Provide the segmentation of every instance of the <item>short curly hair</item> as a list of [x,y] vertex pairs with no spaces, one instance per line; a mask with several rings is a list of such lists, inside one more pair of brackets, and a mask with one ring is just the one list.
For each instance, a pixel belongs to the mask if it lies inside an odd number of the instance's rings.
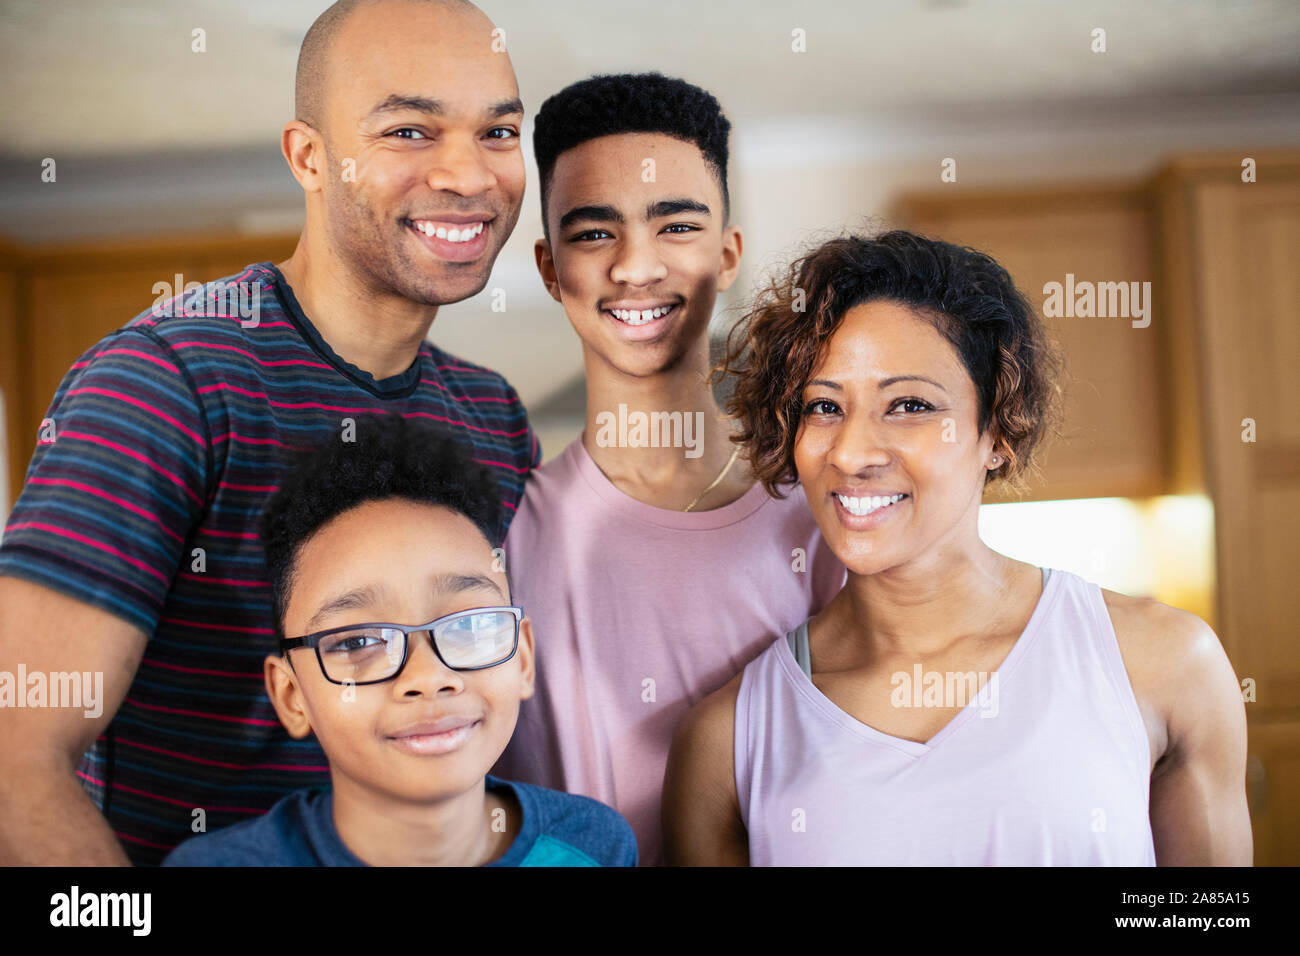
[[722,194],[724,220],[731,214],[727,181],[730,124],[714,95],[683,80],[654,73],[600,75],[572,84],[545,100],[534,122],[533,146],[539,172],[544,233],[549,237],[546,210],[556,162],[561,154],[595,138],[624,133],[658,133],[695,144],[718,181]]
[[999,478],[1015,485],[1032,464],[1034,451],[1055,427],[1059,415],[1061,359],[1042,322],[1005,269],[985,253],[896,229],[873,238],[851,235],[830,240],[795,261],[783,275],[771,281],[729,333],[724,357],[714,375],[735,375],[734,391],[725,409],[741,426],[733,439],[746,450],[753,474],[772,495],[784,498],[780,487],[798,481],[792,453],[801,421],[803,389],[847,312],[857,305],[883,300],[908,306],[930,322],[954,346],[974,384],[978,399],[978,429],[982,436],[991,426],[1007,460],[986,474],[985,483]]
[[503,540],[499,486],[489,468],[474,461],[470,450],[436,423],[393,415],[357,416],[352,442],[337,437],[311,450],[290,452],[279,490],[268,501],[259,529],[267,566],[275,628],[280,637],[301,548],[321,528],[336,517],[370,501],[400,499],[447,508],[473,521],[494,549]]

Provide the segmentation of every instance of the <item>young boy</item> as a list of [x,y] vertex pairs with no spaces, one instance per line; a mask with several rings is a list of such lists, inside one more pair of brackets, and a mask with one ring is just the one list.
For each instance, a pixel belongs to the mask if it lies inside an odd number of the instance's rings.
[[264,659],[265,685],[281,723],[296,740],[314,732],[328,760],[331,786],[298,791],[279,801],[266,815],[184,842],[164,861],[165,865],[350,866],[368,865],[555,866],[636,865],[636,843],[626,820],[596,801],[486,775],[514,731],[519,705],[533,690],[533,640],[530,620],[511,602],[509,585],[494,549],[500,496],[490,472],[430,423],[392,417],[358,420],[355,442],[338,441],[296,462],[270,503],[261,526],[281,653]]
[[586,428],[581,438],[531,476],[505,546],[513,582],[541,632],[537,695],[522,708],[518,730],[496,771],[512,777],[593,797],[618,808],[636,831],[643,864],[663,862],[659,800],[673,729],[689,706],[726,682],[766,646],[823,606],[841,588],[845,570],[823,543],[798,485],[784,499],[769,497],[739,458],[709,384],[709,326],[717,295],[734,281],[742,249],[741,232],[728,222],[727,160],[729,124],[712,95],[681,80],[646,74],[595,77],[568,87],[544,103],[536,119],[534,148],[539,168],[545,236],[534,246],[539,273],[582,340],[587,388]]

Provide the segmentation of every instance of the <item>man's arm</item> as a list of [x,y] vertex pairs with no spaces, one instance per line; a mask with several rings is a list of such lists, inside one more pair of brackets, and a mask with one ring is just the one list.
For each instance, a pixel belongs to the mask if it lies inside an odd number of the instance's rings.
[[[124,850],[74,773],[80,760],[118,710],[139,665],[146,643],[146,634],[120,618],[52,590],[12,577],[0,577],[0,670],[16,676],[21,663],[28,673],[103,672],[102,713],[88,718],[83,707],[0,708],[0,865],[130,865]],[[15,687],[16,694],[24,694],[27,688]]]
[[735,780],[734,741],[735,706],[742,675],[738,675],[725,686],[707,697],[688,712],[676,729],[665,774],[662,808],[666,855],[669,865],[749,866],[748,838],[740,813]]

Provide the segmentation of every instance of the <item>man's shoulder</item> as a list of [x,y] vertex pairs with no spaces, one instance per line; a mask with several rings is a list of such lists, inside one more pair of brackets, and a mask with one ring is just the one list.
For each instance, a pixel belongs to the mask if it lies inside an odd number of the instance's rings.
[[319,788],[309,788],[294,792],[278,801],[266,814],[208,833],[191,838],[177,846],[163,861],[163,866],[297,866],[312,865],[316,862],[307,837],[307,813],[324,794]]
[[195,359],[202,354],[216,359],[220,378],[240,363],[258,367],[258,355],[269,348],[283,352],[286,346],[296,350],[302,339],[286,314],[276,290],[276,273],[270,263],[253,263],[234,274],[202,282],[180,275],[155,283],[153,303],[90,348],[82,359],[89,359],[113,349],[135,348],[180,366],[192,377],[202,377],[205,365]]
[[502,373],[452,354],[429,342],[430,356],[438,379],[444,382],[473,387],[478,391],[495,391],[511,402],[518,403],[519,399],[516,391],[510,384]]
[[237,332],[260,327],[262,323],[280,317],[283,311],[275,290],[276,272],[268,261],[251,264],[231,275],[200,281],[179,274],[160,281],[153,286],[154,300],[149,306],[127,322],[122,328],[149,332],[164,339],[231,330]]

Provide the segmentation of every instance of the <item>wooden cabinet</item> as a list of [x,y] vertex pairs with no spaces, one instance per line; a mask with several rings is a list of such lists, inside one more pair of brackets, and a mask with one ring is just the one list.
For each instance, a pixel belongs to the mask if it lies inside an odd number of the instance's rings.
[[1300,805],[1300,720],[1274,722],[1254,719],[1250,723],[1247,786],[1254,840],[1254,864],[1260,866],[1294,866],[1300,863],[1300,826],[1296,820]]
[[[894,216],[904,228],[988,253],[1009,271],[1022,293],[1039,312],[1065,356],[1063,431],[1044,448],[1040,476],[1030,478],[1024,499],[1045,499],[1160,494],[1166,473],[1162,418],[1160,351],[1160,302],[1155,285],[1152,197],[1148,189],[1138,186],[1039,191],[989,192],[972,195],[939,192],[904,198]],[[1155,306],[1146,316],[1074,314],[1072,288],[1082,293],[1084,283],[1136,283],[1139,294],[1151,288]],[[1048,283],[1059,283],[1061,290],[1062,315],[1048,313]],[[1106,304],[1105,311],[1120,311],[1118,298]],[[1124,311],[1137,312],[1131,300]],[[989,501],[1005,500],[991,493]]]
[[1256,182],[1242,182],[1242,156],[1190,159],[1173,164],[1157,182],[1168,224],[1167,273],[1187,278],[1180,351],[1171,353],[1171,369],[1180,377],[1200,380],[1199,432],[1184,442],[1199,451],[1215,511],[1219,632],[1239,678],[1253,681],[1255,701],[1246,703],[1250,741],[1248,777],[1257,864],[1300,865],[1300,591],[1294,579],[1300,564],[1300,279],[1294,258],[1300,247],[1300,153],[1256,156]]

